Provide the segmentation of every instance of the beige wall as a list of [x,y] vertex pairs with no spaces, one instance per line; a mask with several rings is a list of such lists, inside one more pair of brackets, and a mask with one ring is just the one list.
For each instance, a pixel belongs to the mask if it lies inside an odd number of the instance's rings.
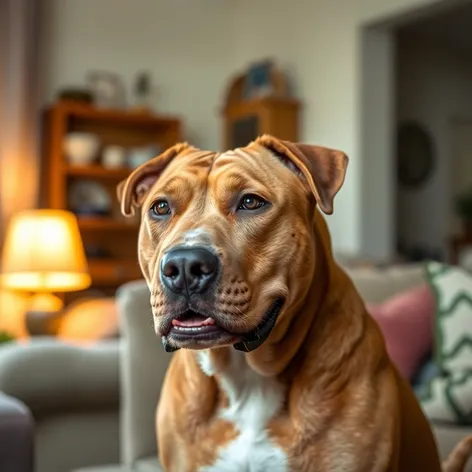
[[84,85],[86,72],[93,69],[114,71],[121,74],[129,91],[136,73],[142,70],[150,70],[159,89],[156,106],[158,112],[177,114],[185,117],[186,137],[199,146],[213,148],[219,145],[219,130],[218,109],[222,87],[227,75],[229,59],[229,37],[225,32],[228,16],[227,2],[219,0],[47,0],[47,10],[44,15],[43,34],[44,67],[43,72],[44,95],[47,101],[53,99],[59,87],[70,85]]
[[[333,232],[333,246],[340,251],[355,252],[361,250],[368,253],[371,239],[378,242],[374,255],[386,255],[391,248],[392,193],[388,191],[388,161],[391,143],[383,143],[390,123],[390,110],[377,110],[378,115],[372,118],[384,131],[368,150],[362,139],[362,129],[369,121],[363,121],[362,85],[368,89],[379,86],[375,81],[363,84],[361,73],[361,27],[368,23],[379,21],[418,9],[455,0],[294,0],[290,2],[279,0],[152,0],[49,0],[51,15],[47,20],[45,42],[49,60],[45,65],[47,96],[52,97],[58,86],[82,81],[86,69],[98,67],[120,71],[129,83],[135,71],[144,67],[152,68],[162,88],[159,110],[180,113],[186,117],[189,138],[199,145],[219,148],[219,123],[216,113],[228,76],[252,61],[267,56],[274,57],[282,67],[288,71],[294,83],[294,91],[304,104],[302,127],[302,140],[342,148],[351,158],[346,184],[335,204],[335,213],[328,220]],[[372,178],[365,179],[364,163],[369,161],[366,152],[379,152],[376,172],[379,176],[374,188],[387,189],[385,194],[376,196],[375,208],[364,209],[363,194],[369,196]],[[389,61],[385,60],[377,66],[380,74],[389,69]],[[385,41],[385,51],[388,55],[388,41]]]
[[[295,93],[303,100],[304,110],[302,140],[342,148],[351,156],[346,183],[336,202],[334,214],[328,218],[333,236],[333,246],[341,251],[358,252],[381,257],[387,255],[393,247],[393,212],[394,206],[390,168],[392,144],[389,129],[392,123],[391,96],[393,83],[381,82],[382,77],[387,80],[392,70],[391,43],[386,29],[362,42],[362,27],[412,13],[421,9],[447,3],[451,1],[423,0],[299,0],[290,4],[283,0],[238,0],[234,2],[233,26],[233,47],[235,64],[244,64],[252,59],[267,56],[275,57],[288,72],[293,80]],[[385,106],[376,109],[368,104],[371,95],[376,95]],[[365,81],[362,75],[363,56],[370,69]],[[362,127],[372,127],[372,133]],[[369,116],[362,116],[368,110]]]

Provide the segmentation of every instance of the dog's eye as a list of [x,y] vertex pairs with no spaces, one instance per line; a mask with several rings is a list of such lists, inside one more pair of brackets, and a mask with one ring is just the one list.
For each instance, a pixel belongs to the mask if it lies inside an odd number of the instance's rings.
[[151,208],[151,210],[154,215],[159,217],[168,215],[171,212],[169,203],[165,200],[161,199],[163,200],[158,200],[154,202]]
[[241,200],[238,206],[238,210],[254,211],[266,205],[267,202],[260,197],[256,196],[257,195],[248,194],[250,195],[245,195]]

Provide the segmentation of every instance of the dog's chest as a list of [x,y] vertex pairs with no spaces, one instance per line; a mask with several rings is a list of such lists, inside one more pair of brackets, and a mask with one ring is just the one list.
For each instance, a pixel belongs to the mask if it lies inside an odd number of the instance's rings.
[[[218,452],[217,460],[211,465],[201,468],[199,472],[288,472],[288,461],[285,452],[270,439],[267,433],[267,426],[269,422],[278,412],[282,406],[284,395],[283,387],[273,379],[263,377],[251,370],[247,365],[242,354],[235,351],[231,363],[231,367],[221,378],[221,385],[228,397],[228,406],[220,412],[220,416],[234,425],[239,434],[235,439],[221,448]],[[202,368],[207,374],[211,372],[211,367],[206,359],[202,357]]]

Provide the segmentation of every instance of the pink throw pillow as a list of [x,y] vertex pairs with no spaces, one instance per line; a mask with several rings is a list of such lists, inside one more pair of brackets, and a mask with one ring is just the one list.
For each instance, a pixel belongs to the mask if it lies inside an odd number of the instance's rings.
[[424,284],[394,296],[380,304],[366,304],[368,311],[378,324],[384,336],[388,353],[391,359],[405,379],[411,380],[423,359],[431,349],[433,340],[433,321],[435,310],[435,298],[429,286]]

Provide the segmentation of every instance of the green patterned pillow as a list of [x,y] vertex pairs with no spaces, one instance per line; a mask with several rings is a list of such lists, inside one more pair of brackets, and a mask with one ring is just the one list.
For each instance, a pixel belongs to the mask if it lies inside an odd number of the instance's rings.
[[462,268],[434,262],[427,262],[426,267],[427,279],[436,297],[435,332],[435,355],[438,366],[445,372],[454,372],[460,370],[472,370],[472,274]]
[[430,420],[465,425],[472,425],[472,372],[460,372],[448,375],[438,376],[431,380],[420,397],[421,406],[425,414]]
[[423,410],[431,420],[468,424],[472,424],[472,275],[464,269],[435,262],[427,262],[426,267],[427,279],[436,297],[435,332],[435,350],[436,362],[442,373],[432,379],[420,398]]

